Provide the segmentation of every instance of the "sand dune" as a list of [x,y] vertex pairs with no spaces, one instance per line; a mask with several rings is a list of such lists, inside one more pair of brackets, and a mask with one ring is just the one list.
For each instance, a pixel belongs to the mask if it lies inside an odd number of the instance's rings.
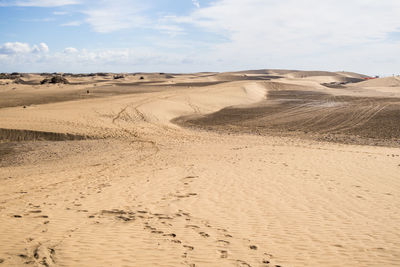
[[352,78],[357,78],[362,79],[370,77],[367,75],[352,72],[348,72],[344,71],[342,72],[336,72],[339,74],[343,76],[346,76]]
[[369,80],[365,81],[360,83],[359,86],[366,87],[400,87],[400,78],[398,77],[388,77],[384,78],[381,78]]
[[[27,85],[4,82],[0,87],[0,265],[7,266],[396,266],[400,264],[399,192],[400,152],[399,133],[400,96],[390,88],[386,90],[365,86],[379,80],[355,83],[363,75],[347,73],[308,72],[276,70],[260,70],[232,73],[164,74],[124,74],[124,78],[114,79],[113,74],[65,75],[70,84]],[[347,81],[343,88],[330,88],[320,84],[334,81]],[[38,81],[44,77],[32,74],[22,77],[27,81]]]
[[300,78],[314,77],[323,76],[340,76],[340,74],[334,72],[320,71],[294,71],[296,72],[288,73],[289,77]]

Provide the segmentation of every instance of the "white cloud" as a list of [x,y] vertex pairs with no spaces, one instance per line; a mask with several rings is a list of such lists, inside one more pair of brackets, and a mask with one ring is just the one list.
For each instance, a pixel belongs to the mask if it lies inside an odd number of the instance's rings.
[[69,54],[73,54],[78,53],[78,50],[76,48],[72,47],[68,47],[64,49],[64,53]]
[[200,8],[200,5],[199,0],[192,0],[193,5],[194,5],[198,8]]
[[47,22],[54,21],[55,19],[50,17],[48,18],[41,18],[25,19],[21,19],[21,21],[26,22]]
[[87,16],[85,21],[90,24],[94,31],[102,33],[107,33],[120,30],[132,28],[137,28],[144,27],[149,24],[148,19],[141,14],[144,9],[142,3],[138,1],[116,0],[114,1],[103,1],[99,4],[89,8],[82,12]]
[[74,26],[79,26],[83,23],[80,21],[73,21],[69,22],[61,24],[61,26],[69,26],[76,27]]
[[34,45],[31,47],[28,43],[14,42],[7,42],[0,46],[0,54],[7,55],[25,54],[34,53],[45,53],[49,52],[49,48],[48,47],[45,43],[41,43],[38,45]]
[[58,16],[67,15],[68,13],[69,12],[61,11],[57,11],[53,12],[53,14]]
[[[184,28],[175,23],[171,23],[171,20],[166,16],[156,17],[158,16],[153,17],[146,12],[152,8],[149,6],[144,5],[141,1],[135,0],[115,0],[113,1],[103,1],[98,5],[88,8],[81,12],[86,15],[85,22],[89,24],[95,32],[104,33],[109,33],[122,30],[131,29],[143,29],[148,30],[150,29],[157,30],[172,37],[179,35],[184,33]],[[75,26],[73,25],[68,25],[64,24],[63,26]]]
[[20,72],[106,72],[110,71],[115,72],[127,72],[152,71],[156,70],[165,72],[180,68],[182,71],[187,70],[193,60],[180,53],[161,52],[156,49],[144,47],[139,47],[127,49],[108,49],[96,50],[78,49],[70,47],[61,52],[45,53],[24,53],[5,55],[0,55],[0,72],[6,72],[18,70]]
[[[376,49],[386,50],[388,46],[388,33],[397,31],[400,27],[400,0],[383,0],[379,1],[367,0],[301,0],[247,0],[217,0],[207,6],[196,9],[188,16],[174,18],[170,20],[182,25],[189,24],[221,38],[218,44],[208,50],[208,58],[212,62],[212,57],[220,59],[220,64],[232,68],[288,67],[303,68],[332,68],[331,60],[337,62],[344,68],[363,69],[368,60],[378,58],[378,53]],[[393,54],[400,54],[400,45],[390,46]],[[355,53],[357,60],[349,56],[349,51],[357,51],[357,48],[365,54]],[[399,68],[400,60],[396,60]],[[359,61],[364,64],[355,63]]]
[[314,0],[305,0],[301,1],[295,0],[251,0],[247,1],[237,0],[221,0],[208,7],[198,9],[193,12],[190,17],[181,18],[183,22],[189,22],[210,31],[227,33],[234,40],[252,39],[248,42],[255,40],[268,40],[278,42],[293,40],[319,40],[324,43],[336,43],[340,41],[347,43],[360,43],[378,38],[383,38],[387,32],[395,31],[400,25],[398,18],[400,11],[400,2],[396,0],[368,1],[364,0],[328,0],[324,1]]
[[42,43],[39,44],[39,47],[41,52],[45,52],[45,53],[49,52],[49,47],[46,45],[48,44],[46,44],[42,42]]
[[152,25],[150,25],[147,27],[155,29],[159,31],[172,37],[176,37],[177,36],[185,33],[185,28],[180,25],[173,24],[169,23],[169,17],[162,17],[164,18],[160,18],[157,22]]
[[9,5],[23,6],[27,6],[27,7],[31,6],[38,7],[52,7],[70,5],[78,4],[81,2],[77,0],[20,0],[18,1],[12,1]]
[[0,46],[0,54],[7,55],[17,54],[30,53],[32,50],[28,43],[23,43],[18,42],[10,43],[12,42],[7,42]]

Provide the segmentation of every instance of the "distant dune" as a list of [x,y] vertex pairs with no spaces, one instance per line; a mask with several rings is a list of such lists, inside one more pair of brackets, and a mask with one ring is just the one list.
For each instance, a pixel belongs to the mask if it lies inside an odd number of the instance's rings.
[[400,87],[400,78],[398,77],[387,77],[385,78],[381,78],[368,80],[360,83],[359,86],[366,87]]

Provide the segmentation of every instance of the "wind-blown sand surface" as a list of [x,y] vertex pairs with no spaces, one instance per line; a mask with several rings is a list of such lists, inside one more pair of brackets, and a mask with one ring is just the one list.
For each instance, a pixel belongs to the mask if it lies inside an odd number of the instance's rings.
[[17,84],[10,80],[0,80],[0,265],[7,266],[288,266],[400,266],[400,86],[396,77],[360,82],[365,76],[352,73],[309,72],[260,70],[232,73],[166,74],[132,74],[116,80],[110,75],[79,77],[66,76],[70,84],[40,84],[40,75],[27,75],[21,78],[28,84]]

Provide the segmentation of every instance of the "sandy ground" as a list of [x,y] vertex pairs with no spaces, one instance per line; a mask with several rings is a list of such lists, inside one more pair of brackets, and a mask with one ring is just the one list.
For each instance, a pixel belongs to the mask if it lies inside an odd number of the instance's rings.
[[353,83],[364,76],[352,73],[302,72],[277,70],[230,73],[205,73],[185,75],[138,74],[115,80],[111,76],[67,77],[71,84],[39,85],[42,76],[31,75],[21,78],[32,84],[16,84],[11,80],[0,80],[0,265],[7,266],[400,266],[400,150],[399,146],[400,86],[396,77]]

